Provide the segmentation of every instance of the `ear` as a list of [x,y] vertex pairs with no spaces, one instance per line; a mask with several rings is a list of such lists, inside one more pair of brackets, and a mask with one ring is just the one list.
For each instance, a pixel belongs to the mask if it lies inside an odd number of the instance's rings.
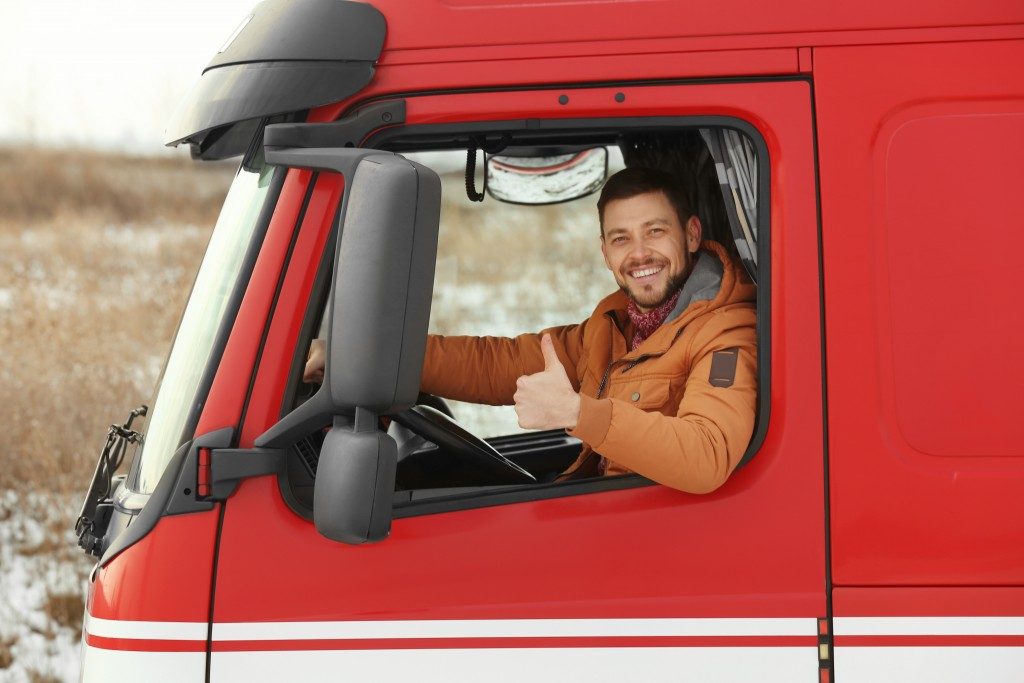
[[695,214],[688,219],[685,228],[687,249],[691,253],[695,253],[700,247],[702,239],[702,226],[699,218]]

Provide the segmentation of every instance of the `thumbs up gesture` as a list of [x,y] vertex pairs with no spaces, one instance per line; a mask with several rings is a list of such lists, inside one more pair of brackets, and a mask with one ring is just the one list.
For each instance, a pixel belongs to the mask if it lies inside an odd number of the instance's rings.
[[541,429],[572,428],[576,426],[580,410],[580,397],[573,389],[565,370],[558,358],[549,335],[544,335],[541,341],[541,347],[545,363],[544,370],[538,373],[519,377],[517,381],[517,389],[513,397],[520,427],[526,429]]

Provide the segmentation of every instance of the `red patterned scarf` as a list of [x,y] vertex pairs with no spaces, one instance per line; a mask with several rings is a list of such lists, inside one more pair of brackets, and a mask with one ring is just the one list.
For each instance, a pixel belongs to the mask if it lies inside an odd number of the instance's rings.
[[633,325],[634,331],[629,350],[634,350],[658,328],[663,324],[666,318],[676,305],[681,289],[677,291],[661,305],[645,313],[640,311],[634,300],[630,298],[627,307],[627,314]]

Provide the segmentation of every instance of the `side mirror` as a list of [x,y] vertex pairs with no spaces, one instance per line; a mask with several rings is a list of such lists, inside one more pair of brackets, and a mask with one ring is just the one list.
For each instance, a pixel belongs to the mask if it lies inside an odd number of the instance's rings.
[[441,200],[440,179],[433,171],[395,154],[355,148],[327,149],[268,149],[265,156],[269,163],[343,173],[345,183],[330,300],[324,383],[315,395],[255,440],[258,447],[282,448],[324,424],[332,423],[320,455],[314,492],[314,523],[323,536],[351,544],[382,540],[390,531],[397,448],[392,438],[377,429],[378,416],[399,412],[414,404],[419,390],[433,287]]

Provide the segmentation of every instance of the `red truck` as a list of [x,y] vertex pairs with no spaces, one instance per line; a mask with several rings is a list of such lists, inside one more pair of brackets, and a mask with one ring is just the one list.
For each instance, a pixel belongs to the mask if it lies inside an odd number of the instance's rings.
[[[82,547],[100,558],[91,577],[83,639],[84,681],[414,680],[882,681],[1022,680],[1024,667],[1024,316],[1016,289],[1024,279],[1024,163],[1024,4],[1015,1],[822,3],[445,0],[401,1],[269,0],[259,5],[209,65],[168,129],[168,144],[189,144],[196,159],[242,159],[187,305],[143,437],[129,422],[112,428],[78,525]],[[485,208],[518,201],[525,216],[599,188],[611,156],[630,164],[677,164],[710,231],[741,259],[758,286],[759,402],[755,433],[741,467],[717,490],[701,495],[678,492],[635,475],[556,482],[551,478],[581,447],[561,430],[482,438],[444,415],[445,403],[417,393],[438,258],[441,186],[425,152],[449,152],[466,159],[467,195],[479,200],[480,168],[489,185]],[[317,336],[328,341],[324,384],[301,382],[308,347]],[[131,441],[141,441],[126,475],[112,475]]]

